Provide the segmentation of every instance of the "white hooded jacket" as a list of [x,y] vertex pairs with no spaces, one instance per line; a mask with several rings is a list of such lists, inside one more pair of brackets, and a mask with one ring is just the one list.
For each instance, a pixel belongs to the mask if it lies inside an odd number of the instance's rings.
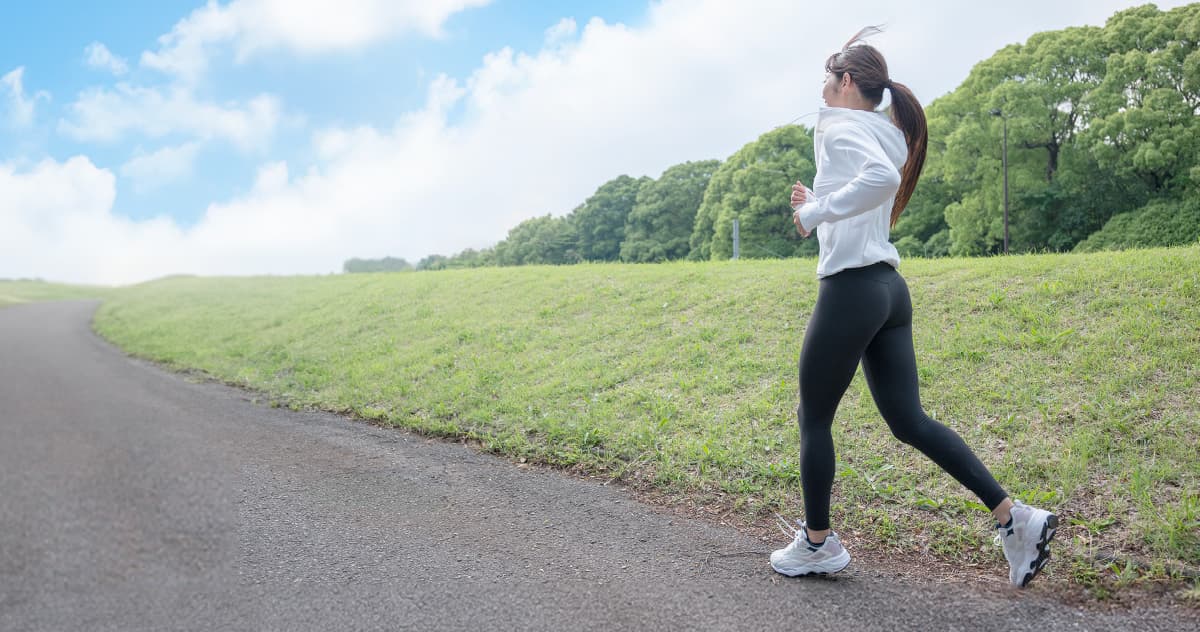
[[817,270],[818,277],[826,277],[845,269],[867,266],[882,261],[898,268],[900,254],[889,241],[891,209],[901,181],[901,169],[907,158],[908,150],[903,134],[886,114],[853,109],[825,107],[821,109],[814,135],[814,150],[817,169],[812,191],[808,189],[806,202],[796,208],[800,223],[808,231],[815,229],[820,248]]

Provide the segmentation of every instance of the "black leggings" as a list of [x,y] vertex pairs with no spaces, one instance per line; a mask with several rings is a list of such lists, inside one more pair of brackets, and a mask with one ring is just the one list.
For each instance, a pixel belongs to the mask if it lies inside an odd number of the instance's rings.
[[814,530],[828,529],[830,496],[835,472],[835,456],[831,430],[835,412],[861,358],[863,370],[876,405],[897,439],[918,449],[975,494],[992,510],[1008,496],[957,433],[927,416],[921,407],[912,337],[912,308],[907,285],[897,271],[884,261],[865,267],[845,270],[821,279],[816,305],[808,325],[799,362],[800,403],[797,410],[801,434],[801,471],[807,526]]

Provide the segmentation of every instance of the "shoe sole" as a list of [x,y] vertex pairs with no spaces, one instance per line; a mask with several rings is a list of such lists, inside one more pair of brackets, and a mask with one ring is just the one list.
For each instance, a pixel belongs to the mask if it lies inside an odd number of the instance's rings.
[[1049,561],[1051,557],[1049,546],[1056,533],[1058,523],[1058,519],[1056,515],[1050,514],[1043,525],[1043,527],[1037,546],[1038,556],[1034,560],[1030,562],[1030,569],[1025,575],[1020,584],[1021,589],[1025,587],[1040,573],[1043,568]]
[[782,569],[771,563],[772,569],[781,574],[790,577],[825,576],[830,574],[839,572],[847,567],[851,561],[848,552],[844,552],[844,561],[841,557],[830,560],[835,565],[839,563],[841,564],[835,568],[827,568],[815,570],[807,570],[799,571],[788,569]]

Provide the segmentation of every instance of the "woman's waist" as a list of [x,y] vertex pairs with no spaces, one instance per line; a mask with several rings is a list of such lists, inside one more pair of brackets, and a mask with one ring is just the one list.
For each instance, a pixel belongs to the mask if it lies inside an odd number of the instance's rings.
[[899,276],[897,268],[888,261],[881,260],[852,267],[847,267],[821,278],[822,281],[842,279],[859,279],[883,282],[889,282]]

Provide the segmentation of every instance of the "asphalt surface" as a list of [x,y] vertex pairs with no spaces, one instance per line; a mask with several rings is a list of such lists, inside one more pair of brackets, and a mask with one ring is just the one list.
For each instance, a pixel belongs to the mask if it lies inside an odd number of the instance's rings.
[[469,448],[325,414],[292,412],[256,403],[254,394],[210,383],[198,383],[129,358],[94,335],[89,326],[95,302],[61,302],[0,308],[0,630],[717,630],[988,630],[1198,630],[1195,611],[1164,609],[1101,611],[1064,605],[1037,592],[1008,588],[1003,577],[990,586],[899,582],[857,562],[835,579],[785,579],[771,572],[765,557],[773,546],[725,527],[673,516],[639,503],[623,490],[541,469],[521,468]]

